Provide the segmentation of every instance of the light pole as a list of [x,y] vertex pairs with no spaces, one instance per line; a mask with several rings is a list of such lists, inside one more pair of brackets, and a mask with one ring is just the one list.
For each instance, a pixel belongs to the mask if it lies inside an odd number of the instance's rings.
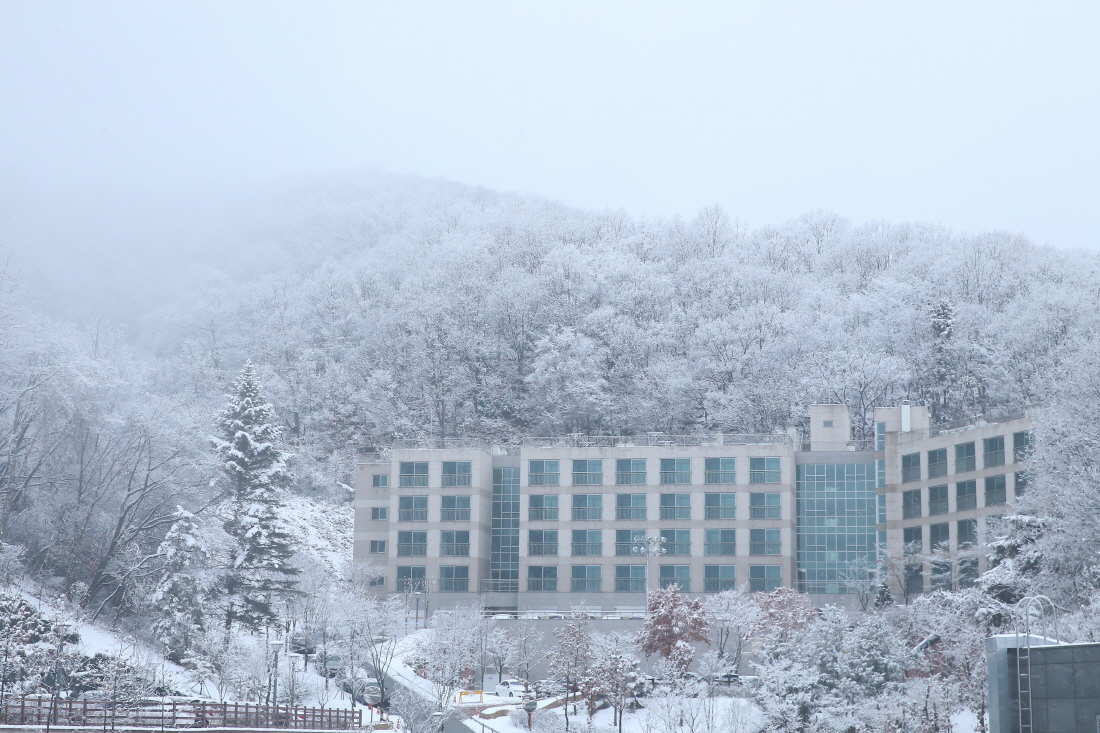
[[439,733],[443,733],[444,726],[446,719],[446,713],[439,711],[431,713],[432,718],[437,721],[438,725],[437,729]]
[[416,602],[416,615],[415,617],[416,621],[415,628],[420,629],[420,597],[424,594],[420,591],[415,591],[413,594],[415,598]]
[[532,697],[525,697],[522,708],[528,715],[528,730],[533,730],[533,722],[532,724],[533,713],[537,708],[537,701]]
[[[637,555],[644,555],[646,559],[646,587],[648,593],[650,582],[650,561],[652,557],[666,554],[667,550],[663,546],[667,539],[663,536],[653,537],[635,538],[635,542],[631,549],[632,554]],[[647,597],[646,612],[647,618],[649,613],[648,599]]]
[[280,649],[283,645],[283,641],[270,641],[269,644],[274,656],[272,668],[272,704],[278,706],[277,692],[278,678],[278,658]]
[[289,676],[288,684],[290,685],[289,698],[288,703],[292,705],[295,703],[296,695],[296,660],[302,657],[301,654],[288,651],[286,656],[288,660]]

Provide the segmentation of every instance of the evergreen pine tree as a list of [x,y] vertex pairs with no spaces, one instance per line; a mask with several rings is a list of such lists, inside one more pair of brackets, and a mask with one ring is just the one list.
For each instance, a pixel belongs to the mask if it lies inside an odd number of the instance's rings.
[[207,559],[207,551],[197,534],[198,524],[195,516],[178,506],[174,522],[158,549],[158,554],[164,559],[161,575],[150,601],[159,615],[153,626],[154,635],[164,646],[170,659],[179,664],[191,648],[201,639],[205,629],[204,601],[207,589],[202,577]]
[[288,455],[277,446],[282,429],[275,423],[274,408],[263,399],[260,386],[250,362],[245,366],[218,421],[219,435],[212,439],[229,487],[231,515],[223,527],[235,541],[234,553],[226,569],[222,589],[225,594],[225,624],[227,629],[237,622],[252,628],[259,628],[276,620],[272,604],[275,599],[295,592],[299,570],[289,563],[293,553],[291,536],[279,525],[277,512],[281,505],[277,495],[278,490],[289,487],[293,478],[286,465]]

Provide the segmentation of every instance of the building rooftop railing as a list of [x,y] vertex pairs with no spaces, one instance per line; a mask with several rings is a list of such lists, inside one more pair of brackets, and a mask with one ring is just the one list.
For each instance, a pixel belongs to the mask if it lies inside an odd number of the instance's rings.
[[491,443],[479,438],[457,437],[440,438],[436,437],[429,438],[395,438],[393,445],[393,449],[476,449],[488,451]]
[[934,436],[986,425],[1005,422],[1026,417],[1034,406],[1004,408],[987,412],[981,415],[965,417],[954,421],[932,424],[928,435]]
[[673,435],[661,433],[648,433],[634,436],[588,435],[572,434],[560,436],[534,437],[523,437],[522,444],[527,447],[658,447],[681,446],[687,447],[733,445],[781,445],[788,441],[787,434],[744,434],[722,433],[687,435]]

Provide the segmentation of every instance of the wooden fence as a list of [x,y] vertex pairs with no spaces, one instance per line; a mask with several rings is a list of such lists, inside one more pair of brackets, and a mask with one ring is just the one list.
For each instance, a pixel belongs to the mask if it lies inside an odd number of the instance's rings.
[[0,711],[0,722],[10,725],[45,725],[48,718],[51,725],[95,727],[105,730],[135,727],[164,728],[291,728],[321,730],[345,730],[360,727],[362,723],[362,710],[314,708],[284,705],[275,706],[244,703],[221,703],[165,701],[117,702],[94,700],[52,699],[48,697],[22,697],[6,700]]

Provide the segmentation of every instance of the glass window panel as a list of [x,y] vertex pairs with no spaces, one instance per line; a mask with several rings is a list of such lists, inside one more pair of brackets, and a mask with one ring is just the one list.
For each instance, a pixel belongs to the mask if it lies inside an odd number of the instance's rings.
[[734,484],[736,481],[736,460],[733,458],[705,458],[704,463],[705,483],[710,484]]
[[947,475],[947,448],[928,451],[928,478],[934,478],[941,477]]

